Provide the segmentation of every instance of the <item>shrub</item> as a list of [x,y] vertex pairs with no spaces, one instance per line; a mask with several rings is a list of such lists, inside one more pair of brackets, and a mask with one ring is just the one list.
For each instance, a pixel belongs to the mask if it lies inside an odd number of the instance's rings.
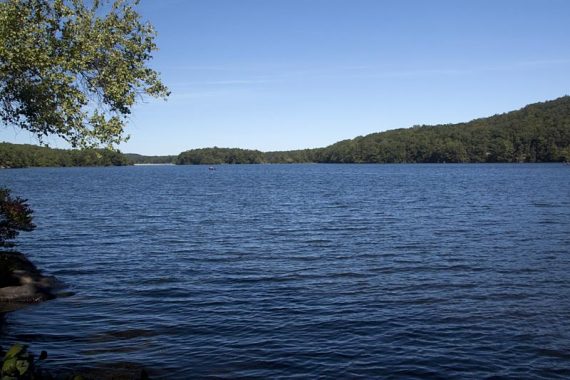
[[12,241],[17,237],[20,231],[31,231],[36,227],[32,222],[32,214],[33,212],[26,202],[28,201],[19,197],[13,197],[10,190],[6,188],[0,188],[0,247],[10,247],[14,245]]
[[45,360],[47,357],[47,353],[43,350],[36,361],[33,354],[27,351],[28,345],[15,344],[5,353],[3,353],[0,347],[0,355],[3,354],[0,373],[2,380],[13,380],[54,379],[48,374],[43,372],[38,366],[40,360]]

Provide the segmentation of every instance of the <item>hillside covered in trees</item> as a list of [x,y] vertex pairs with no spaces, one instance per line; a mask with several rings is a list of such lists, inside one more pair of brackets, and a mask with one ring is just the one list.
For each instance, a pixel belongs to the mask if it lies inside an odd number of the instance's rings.
[[148,156],[132,153],[125,153],[124,155],[128,159],[130,163],[137,164],[175,164],[177,157],[176,155],[160,156]]
[[0,168],[46,167],[94,166],[119,166],[130,164],[125,156],[119,152],[102,149],[98,150],[91,149],[77,150],[51,149],[52,148],[23,144],[0,143]]
[[101,166],[139,164],[157,164],[174,163],[182,165],[195,164],[318,163],[433,163],[536,162],[557,162],[570,161],[570,95],[555,100],[529,105],[519,110],[458,124],[425,125],[370,134],[339,142],[324,148],[271,152],[233,148],[205,148],[186,151],[176,156],[147,156],[136,154],[127,154],[106,150],[66,150],[28,145],[0,143],[0,167],[65,166]]
[[219,148],[196,149],[181,153],[176,160],[178,164],[261,163],[301,163],[306,162],[329,163],[442,163],[527,162],[555,162],[570,161],[570,97],[566,96],[555,100],[533,104],[516,111],[462,123],[430,126],[426,125],[371,134],[339,142],[324,148],[264,153],[254,150]]
[[250,150],[234,148],[222,148],[214,147],[212,148],[206,148],[190,150],[182,153],[177,158],[176,163],[181,165],[190,164],[253,164],[264,163],[267,161],[264,153],[257,150]]

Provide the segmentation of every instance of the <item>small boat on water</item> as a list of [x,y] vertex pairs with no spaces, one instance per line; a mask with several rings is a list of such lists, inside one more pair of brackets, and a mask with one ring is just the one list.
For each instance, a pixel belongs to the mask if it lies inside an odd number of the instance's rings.
[[208,169],[210,171],[214,171],[217,169],[213,166],[209,166]]

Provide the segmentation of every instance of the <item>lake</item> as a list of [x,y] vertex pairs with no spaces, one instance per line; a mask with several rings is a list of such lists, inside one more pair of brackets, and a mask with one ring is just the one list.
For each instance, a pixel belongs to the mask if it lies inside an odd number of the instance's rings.
[[9,314],[0,341],[3,346],[15,341],[29,343],[33,352],[49,351],[48,367],[116,369],[145,366],[156,379],[213,378],[483,378],[570,378],[570,167],[561,164],[309,165],[221,165],[214,172],[203,166],[156,166],[100,168],[56,168],[0,170],[0,182],[28,200],[35,211],[36,232],[20,234],[19,250],[26,253],[42,270],[59,278],[73,294]]

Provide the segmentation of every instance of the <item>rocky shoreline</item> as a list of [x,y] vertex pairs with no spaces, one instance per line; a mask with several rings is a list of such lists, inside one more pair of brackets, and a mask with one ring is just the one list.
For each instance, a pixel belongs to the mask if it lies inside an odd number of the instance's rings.
[[37,303],[55,298],[53,292],[56,282],[54,277],[44,276],[38,268],[21,253],[6,251],[0,253],[0,313],[11,311],[18,309],[32,303]]

